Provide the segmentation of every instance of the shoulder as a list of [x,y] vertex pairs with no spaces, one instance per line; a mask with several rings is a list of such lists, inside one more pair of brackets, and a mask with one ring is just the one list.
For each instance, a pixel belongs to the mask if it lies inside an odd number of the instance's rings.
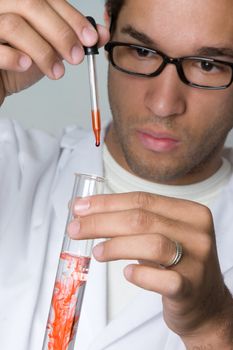
[[49,158],[53,153],[58,151],[59,147],[59,139],[43,131],[34,129],[25,129],[16,121],[8,119],[0,119],[0,145],[2,153],[6,149],[16,156],[22,156],[32,158],[39,160],[45,160]]
[[[90,164],[94,166],[102,151],[102,147],[96,149],[93,133],[91,130],[83,129],[75,125],[67,126],[58,137],[41,130],[35,129],[25,129],[16,121],[8,119],[0,119],[0,154],[5,160],[10,159],[14,164],[18,164],[19,169],[23,173],[27,173],[33,169],[38,172],[37,176],[52,167],[53,169],[57,168],[58,172],[65,171],[68,163],[73,163],[73,167],[77,171],[79,164],[85,163],[85,167]],[[94,169],[88,167],[89,171],[94,171]],[[102,141],[104,136],[104,129],[102,135]]]

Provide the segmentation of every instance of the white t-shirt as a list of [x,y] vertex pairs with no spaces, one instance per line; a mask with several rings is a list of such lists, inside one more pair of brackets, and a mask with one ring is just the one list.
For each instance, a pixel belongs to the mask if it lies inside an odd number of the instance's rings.
[[[121,193],[135,191],[143,191],[166,196],[186,199],[198,202],[211,208],[221,191],[232,175],[232,167],[229,161],[223,157],[222,161],[222,165],[216,173],[206,180],[190,185],[179,186],[163,185],[154,183],[140,178],[130,173],[120,166],[113,158],[105,145],[104,144],[103,154],[105,178],[107,179],[105,190],[106,193]],[[125,307],[130,299],[138,292],[140,288],[126,281],[123,275],[123,268],[133,261],[119,260],[119,261],[108,262],[108,320],[109,322],[116,317],[119,312]]]

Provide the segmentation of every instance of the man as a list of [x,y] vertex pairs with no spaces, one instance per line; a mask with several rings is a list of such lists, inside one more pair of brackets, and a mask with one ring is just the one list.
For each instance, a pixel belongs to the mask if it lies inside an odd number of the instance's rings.
[[[110,61],[109,72],[109,94],[113,120],[106,132],[103,154],[103,171],[108,180],[106,192],[111,194],[77,200],[74,209],[75,217],[68,230],[72,238],[105,238],[92,251],[99,262],[108,262],[108,267],[93,260],[86,291],[76,348],[85,349],[193,349],[233,349],[232,293],[233,288],[232,229],[232,153],[223,153],[224,141],[233,124],[232,76],[233,68],[233,42],[232,1],[202,0],[178,1],[147,0],[146,5],[139,0],[109,1],[107,3],[108,15],[105,20],[111,25],[111,41],[106,47]],[[11,278],[7,278],[7,284],[13,288],[19,277],[17,292],[12,292],[12,297],[26,297],[15,310],[25,318],[23,324],[14,324],[17,334],[28,349],[41,348],[43,327],[46,323],[46,307],[48,308],[52,285],[52,274],[55,270],[61,232],[57,233],[65,218],[65,193],[69,186],[72,172],[86,170],[101,173],[101,152],[95,151],[94,158],[87,164],[83,158],[88,159],[93,152],[89,145],[91,138],[71,129],[62,139],[61,146],[64,150],[58,162],[53,158],[59,157],[59,145],[49,139],[50,149],[39,175],[36,164],[33,170],[40,187],[28,183],[37,195],[26,203],[33,203],[32,226],[25,220],[24,254],[21,258],[21,266],[14,270],[12,260],[21,243],[13,244],[11,233],[12,252],[6,250],[11,244],[4,239],[5,247],[6,267],[12,267]],[[65,60],[77,64],[82,57],[70,35],[66,45],[58,44],[50,32],[39,26],[40,15],[50,14],[52,8],[75,30],[82,44],[89,44],[81,36],[81,25],[76,27],[75,17],[87,25],[83,18],[61,1],[39,5],[31,1],[29,13],[16,11],[25,26],[29,22],[46,43],[51,43]],[[44,74],[57,78],[63,73],[61,61],[54,62],[55,51],[50,49],[48,59],[40,61],[35,45],[28,54]],[[124,277],[142,290],[131,288],[119,277],[116,287],[109,273],[118,278],[118,266],[115,260],[131,261],[124,269]],[[10,308],[10,316],[5,312],[0,324],[6,330],[13,318],[14,309]],[[25,74],[17,83],[20,88],[32,83],[32,75]],[[38,262],[44,265],[30,270],[36,245]],[[74,52],[79,54],[73,61],[67,53],[67,47],[75,47]],[[6,84],[5,72],[2,76],[5,91],[19,90]],[[25,173],[27,162],[20,159],[21,171]],[[106,304],[106,273],[111,281],[107,285],[109,293]],[[101,45],[108,37],[100,29]],[[43,147],[34,158],[42,160]],[[44,195],[43,186],[50,188],[51,193]],[[22,314],[27,302],[30,306],[26,315]],[[107,314],[103,315],[103,305],[110,307]],[[119,299],[118,285],[125,294]],[[60,23],[55,15],[54,28]],[[27,52],[20,44],[16,47]],[[7,287],[4,296],[9,298]],[[14,50],[5,45],[4,50]],[[13,46],[14,42],[3,38]],[[9,344],[3,339],[6,349]],[[15,209],[17,221],[19,213]]]

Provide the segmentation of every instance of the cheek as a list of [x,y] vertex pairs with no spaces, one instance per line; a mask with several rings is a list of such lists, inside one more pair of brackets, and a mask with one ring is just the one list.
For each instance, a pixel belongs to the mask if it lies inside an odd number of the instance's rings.
[[216,117],[218,117],[222,122],[222,123],[227,125],[232,128],[233,124],[233,89],[231,89],[231,93],[228,94],[228,98],[226,98],[222,101],[221,102],[219,106],[217,106],[216,111]]
[[122,73],[110,68],[109,71],[108,84],[109,82],[109,95],[111,104],[115,106],[117,110],[121,111],[125,113],[130,112],[130,114],[134,114],[134,110],[135,111],[139,112],[139,109],[143,109],[144,93],[143,84],[143,80],[139,80],[139,79],[129,75]]
[[189,110],[187,114],[189,116],[191,128],[195,131],[199,130],[200,134],[206,130],[211,129],[219,130],[217,129],[228,131],[233,127],[233,91],[228,90],[222,91],[193,90],[192,98],[189,99]]

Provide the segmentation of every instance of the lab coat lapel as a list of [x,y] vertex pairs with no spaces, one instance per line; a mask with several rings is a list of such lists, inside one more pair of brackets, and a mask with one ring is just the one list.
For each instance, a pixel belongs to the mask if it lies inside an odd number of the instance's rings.
[[[122,337],[125,336],[132,331],[136,329],[146,322],[155,317],[160,315],[162,309],[161,296],[157,294],[150,292],[142,290],[128,305],[121,313],[104,328],[94,340],[90,346],[89,350],[101,350],[112,344]],[[143,305],[143,308],[140,306]]]
[[[102,151],[102,147],[95,147],[94,142],[93,135],[89,132],[75,128],[69,132],[62,138],[61,145],[63,149],[59,162],[52,196],[53,204],[57,218],[64,226],[64,218],[66,219],[68,211],[68,203],[71,197],[74,183],[75,175],[77,173],[95,174],[101,176],[103,175]],[[103,143],[102,139],[101,145]]]
[[[218,250],[218,254],[221,268],[221,271],[225,274],[229,271],[233,269],[233,256],[232,252],[233,238],[232,224],[233,206],[233,175],[230,181],[223,190],[218,200],[212,209],[213,218],[214,220],[216,240]],[[226,156],[233,166],[233,150]]]

